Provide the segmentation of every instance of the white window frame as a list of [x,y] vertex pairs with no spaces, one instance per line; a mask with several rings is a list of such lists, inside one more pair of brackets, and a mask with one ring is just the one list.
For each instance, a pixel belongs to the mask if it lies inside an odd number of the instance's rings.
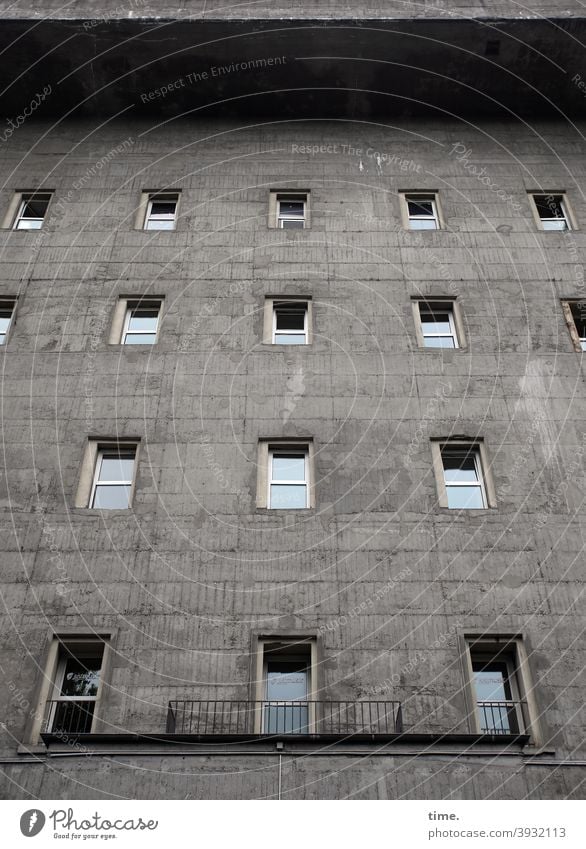
[[[283,445],[279,446],[269,445],[268,453],[267,488],[267,505],[268,509],[287,510],[292,510],[307,509],[310,505],[309,454],[309,446],[301,447]],[[303,456],[304,460],[304,473],[305,475],[303,483],[298,480],[291,481],[283,479],[273,479],[272,472],[274,454],[282,454]],[[305,487],[305,503],[304,507],[286,508],[279,507],[275,508],[271,506],[271,485],[283,485],[290,486]]]
[[157,309],[156,329],[155,334],[155,340],[151,343],[141,343],[148,345],[153,345],[158,342],[159,334],[159,328],[161,313],[161,302],[152,302],[152,305],[148,305],[149,302],[140,302],[126,301],[126,310],[121,340],[121,345],[127,345],[126,337],[136,335],[145,335],[145,332],[131,331],[129,329],[130,321],[133,313],[143,311],[153,311]]
[[[146,212],[144,220],[144,231],[157,231],[170,232],[176,229],[179,200],[179,193],[167,193],[163,192],[159,194],[153,193],[148,193]],[[153,215],[152,210],[153,203],[159,202],[175,203],[175,209],[172,217],[168,214],[163,214]],[[171,228],[148,227],[149,223],[158,221],[172,221],[173,225]]]
[[[440,346],[425,346],[425,340],[428,338],[452,338],[454,343],[453,349],[457,349],[460,347],[455,317],[455,310],[453,302],[429,301],[421,299],[417,302],[419,309],[419,319],[424,347],[436,347],[442,350],[451,350],[448,348],[443,348]],[[433,308],[437,306],[439,311],[444,311],[448,314],[450,329],[450,333],[425,332],[425,323],[422,317],[422,307],[425,309],[429,307]]]
[[[282,334],[296,336],[302,336],[304,340],[302,344],[306,345],[309,343],[308,326],[308,321],[309,307],[307,302],[300,300],[284,301],[273,300],[272,344],[280,344],[277,334]],[[277,331],[277,313],[280,309],[284,312],[297,310],[298,311],[304,310],[304,326],[303,330]]]
[[[277,229],[289,229],[284,226],[283,222],[288,221],[293,221],[297,222],[301,220],[303,223],[303,227],[298,229],[306,229],[307,223],[307,195],[303,193],[298,194],[292,193],[290,194],[284,193],[277,193],[276,199],[277,215]],[[303,203],[303,217],[288,215],[280,212],[280,206],[281,202],[296,202]]]
[[[437,193],[433,192],[425,193],[407,192],[402,194],[404,200],[407,229],[422,232],[425,230],[437,230],[441,229],[441,223]],[[411,215],[409,209],[409,202],[418,202],[431,201],[433,213],[431,216],[425,215]],[[435,227],[431,228],[411,228],[411,221],[422,220],[428,221],[432,219],[435,223]]]
[[0,301],[0,312],[10,312],[8,323],[5,333],[0,332],[0,347],[4,347],[7,343],[10,332],[14,322],[16,307],[16,298],[12,299],[8,298],[2,298]]
[[[535,217],[541,229],[545,232],[564,232],[575,229],[573,223],[566,197],[564,192],[530,192]],[[544,218],[540,215],[535,198],[559,198],[559,204],[564,218],[560,218],[552,215]],[[544,226],[544,222],[555,221],[561,221],[562,219],[565,223],[565,227],[561,228],[549,228]]]
[[[52,195],[51,193],[45,192],[41,192],[35,193],[31,192],[27,192],[21,194],[17,212],[14,221],[13,230],[26,231],[31,230],[38,231],[42,228],[45,221]],[[42,199],[47,201],[47,208],[43,217],[39,218],[24,217],[24,211],[28,203],[35,199]],[[39,221],[41,226],[32,228],[30,227],[20,227],[19,225],[22,220],[29,221]]]
[[[136,446],[111,446],[98,446],[94,474],[89,503],[90,509],[107,509],[105,508],[94,507],[95,495],[98,487],[119,486],[128,486],[129,490],[128,504],[126,508],[115,508],[118,509],[129,509],[132,504],[133,488],[136,472],[137,450]],[[130,481],[115,481],[99,482],[99,476],[104,455],[109,453],[123,455],[133,453],[133,473]]]
[[[475,486],[480,490],[483,504],[482,508],[448,508],[454,510],[461,510],[488,509],[488,504],[481,458],[478,445],[471,445],[469,449],[464,446],[450,446],[449,443],[441,446],[441,457],[442,461],[444,485],[447,497],[449,488],[460,487],[465,487],[469,488]],[[472,456],[474,460],[475,471],[477,476],[477,483],[466,481],[447,481],[443,464],[444,452],[447,454],[460,454],[463,456]]]

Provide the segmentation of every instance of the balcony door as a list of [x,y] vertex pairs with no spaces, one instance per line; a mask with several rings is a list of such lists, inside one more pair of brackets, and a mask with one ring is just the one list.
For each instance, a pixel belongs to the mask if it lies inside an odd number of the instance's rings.
[[315,684],[313,677],[315,640],[279,641],[268,640],[261,642],[259,673],[257,695],[257,733],[268,734],[307,734],[313,732],[315,721],[313,695]]
[[473,658],[472,664],[481,732],[487,734],[518,734],[521,724],[517,715],[519,700],[513,664],[511,659],[496,660],[492,658]]

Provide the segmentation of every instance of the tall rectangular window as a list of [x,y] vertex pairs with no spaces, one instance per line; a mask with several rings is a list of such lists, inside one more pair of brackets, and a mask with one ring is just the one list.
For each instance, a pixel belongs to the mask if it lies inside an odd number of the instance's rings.
[[290,449],[283,447],[269,447],[268,504],[269,509],[302,509],[309,507],[308,448],[300,448],[294,447]]
[[144,301],[134,302],[128,301],[127,306],[122,336],[122,345],[154,345],[157,340],[159,318],[161,306],[160,302],[148,302]]
[[6,344],[9,331],[13,320],[16,304],[16,299],[0,299],[0,345]]
[[98,447],[94,477],[89,507],[96,509],[125,509],[130,506],[136,456],[136,446],[120,448],[113,446]]
[[144,229],[149,230],[174,230],[176,226],[177,211],[179,198],[178,194],[170,194],[162,193],[149,195],[147,205],[145,220]]
[[314,673],[315,655],[315,641],[309,639],[287,640],[274,639],[261,640],[259,647],[259,678],[257,683],[258,703],[260,710],[260,734],[304,734],[311,733],[315,723],[314,706],[312,695],[315,689]]
[[414,193],[407,193],[402,196],[406,214],[406,221],[408,229],[415,230],[421,230],[440,229],[440,220],[437,196],[435,193],[424,194]]
[[534,206],[541,229],[548,231],[556,230],[556,231],[572,230],[570,220],[566,197],[562,194],[536,194],[534,193],[530,195]]
[[300,301],[286,302],[273,301],[273,344],[304,345],[308,343],[308,303]]
[[419,316],[422,335],[425,347],[436,348],[450,348],[454,349],[459,347],[453,303],[448,301],[438,302],[419,301]]
[[31,193],[22,195],[14,223],[13,228],[17,230],[25,230],[40,229],[43,225],[51,197],[51,193]]
[[447,498],[447,507],[454,509],[485,509],[487,505],[479,448],[474,445],[467,447],[457,447],[445,445],[441,449],[441,458],[443,466],[444,482]]
[[55,679],[52,692],[46,708],[45,730],[52,733],[90,733],[92,729],[96,702],[98,695],[103,661],[104,643],[99,640],[89,640],[84,642],[60,643]]
[[468,655],[468,667],[470,671],[472,691],[476,716],[475,723],[480,733],[494,736],[528,734],[531,728],[533,737],[537,732],[537,722],[531,720],[535,707],[531,693],[527,660],[522,641],[520,637],[496,637],[492,638],[483,636],[478,638],[468,638],[466,642]]

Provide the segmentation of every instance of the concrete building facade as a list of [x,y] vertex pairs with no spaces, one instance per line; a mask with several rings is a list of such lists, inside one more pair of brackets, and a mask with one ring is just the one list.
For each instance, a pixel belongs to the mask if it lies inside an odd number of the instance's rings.
[[112,3],[13,11],[0,2],[5,47],[16,63],[6,69],[0,199],[2,430],[1,794],[3,798],[450,799],[581,798],[585,778],[583,608],[584,376],[585,123],[576,43],[585,24],[571,4],[538,4],[521,19],[504,3],[409,9],[404,4],[262,3],[206,11],[202,3]]

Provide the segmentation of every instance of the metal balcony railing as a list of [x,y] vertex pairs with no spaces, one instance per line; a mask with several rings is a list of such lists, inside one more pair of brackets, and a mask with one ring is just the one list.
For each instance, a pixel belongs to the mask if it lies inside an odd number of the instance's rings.
[[477,702],[478,713],[481,733],[492,735],[515,735],[527,733],[528,724],[527,719],[527,707],[524,701],[508,701],[481,701]]
[[56,734],[61,733],[73,734],[91,733],[95,704],[95,700],[69,700],[53,700],[46,703],[43,727],[44,732]]
[[184,700],[169,702],[167,721],[167,733],[194,735],[247,735],[314,734],[344,736],[361,735],[389,735],[402,733],[402,719],[401,704],[396,701],[362,701],[358,702],[342,701],[327,702],[321,701],[291,701],[287,702],[263,701]]

